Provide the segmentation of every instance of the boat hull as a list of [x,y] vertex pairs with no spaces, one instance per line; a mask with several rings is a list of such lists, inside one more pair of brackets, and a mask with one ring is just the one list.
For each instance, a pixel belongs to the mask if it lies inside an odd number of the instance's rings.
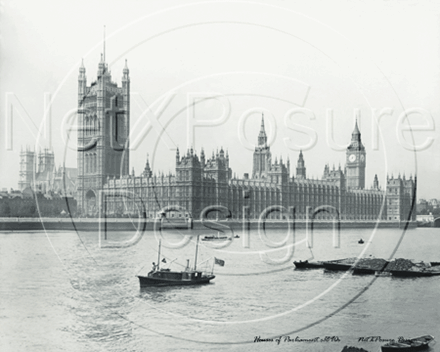
[[361,275],[370,274],[375,274],[377,270],[368,268],[356,267],[353,270],[353,274]]
[[322,262],[307,262],[309,261],[299,262],[296,261],[292,263],[295,265],[296,269],[307,269],[320,268],[324,268],[324,266]]
[[138,276],[140,285],[142,287],[151,287],[174,286],[186,286],[197,285],[208,284],[211,280],[215,278],[215,275],[207,275],[195,280],[177,280],[162,278],[157,278],[146,276]]
[[381,346],[381,352],[396,352],[400,351],[404,352],[421,351],[425,350],[429,348],[429,343],[433,341],[434,337],[430,335],[425,335],[427,336],[423,336],[416,338],[410,339],[401,343],[397,342]]
[[397,271],[399,270],[392,270],[390,271],[393,276],[400,277],[426,277],[440,275],[440,272],[436,271],[423,271],[407,270]]
[[221,240],[223,241],[228,240],[232,240],[230,239],[232,238],[224,236],[226,237],[205,237],[200,240],[205,241],[217,241]]
[[328,270],[342,271],[346,271],[352,268],[352,265],[348,264],[344,264],[331,262],[323,262],[324,268]]
[[428,344],[423,344],[425,345],[417,346],[413,346],[409,345],[400,347],[398,346],[382,346],[381,349],[382,352],[406,352],[421,351],[426,350],[429,348]]

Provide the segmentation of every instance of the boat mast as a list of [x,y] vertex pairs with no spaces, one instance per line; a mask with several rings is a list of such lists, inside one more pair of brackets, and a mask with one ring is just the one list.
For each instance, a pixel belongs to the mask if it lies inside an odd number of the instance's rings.
[[194,271],[196,270],[197,262],[198,246],[199,239],[199,235],[197,235],[196,246],[195,252],[194,267]]
[[159,240],[158,255],[157,270],[159,270],[160,264],[160,258],[161,244],[161,240]]

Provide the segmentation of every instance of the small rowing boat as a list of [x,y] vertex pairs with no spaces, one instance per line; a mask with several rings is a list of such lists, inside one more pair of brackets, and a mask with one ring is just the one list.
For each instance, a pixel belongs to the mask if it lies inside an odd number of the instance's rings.
[[407,352],[418,351],[428,349],[429,343],[433,341],[434,337],[430,335],[425,335],[423,336],[417,337],[405,340],[406,339],[400,339],[396,342],[391,342],[386,344],[381,347],[382,352],[399,352],[397,351]]

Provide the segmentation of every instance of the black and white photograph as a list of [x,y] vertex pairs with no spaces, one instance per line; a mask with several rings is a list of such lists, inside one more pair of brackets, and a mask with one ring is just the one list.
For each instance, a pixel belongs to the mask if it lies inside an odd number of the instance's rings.
[[1,0],[0,11],[0,351],[159,351],[210,351],[381,352],[440,351],[440,227],[440,51],[440,2],[433,0],[193,1]]

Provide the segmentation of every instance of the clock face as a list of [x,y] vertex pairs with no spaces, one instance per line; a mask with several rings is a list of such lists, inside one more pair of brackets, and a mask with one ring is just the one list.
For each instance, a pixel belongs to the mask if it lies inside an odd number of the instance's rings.
[[360,155],[362,156],[360,158],[363,163],[365,159],[364,155]]
[[355,154],[351,154],[349,157],[349,161],[352,162],[354,162],[356,159],[356,155]]

